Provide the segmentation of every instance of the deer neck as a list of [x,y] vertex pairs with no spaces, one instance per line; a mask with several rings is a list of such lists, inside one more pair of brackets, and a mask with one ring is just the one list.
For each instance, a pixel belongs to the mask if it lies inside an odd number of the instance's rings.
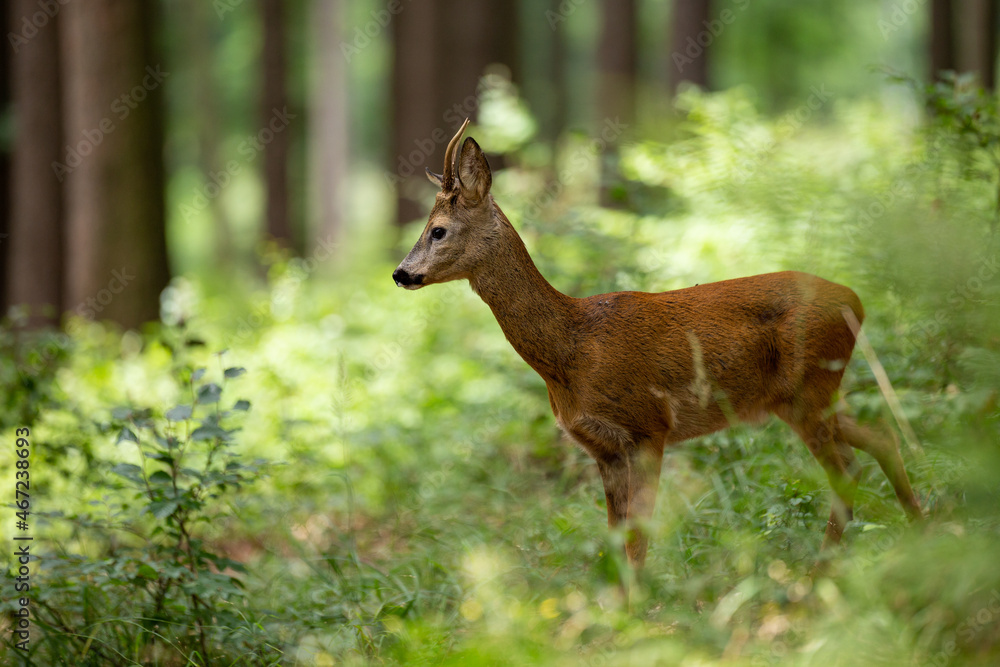
[[521,239],[500,209],[494,205],[494,212],[501,230],[491,249],[492,261],[487,262],[470,277],[470,285],[490,308],[509,342],[522,358],[546,380],[565,385],[575,352],[574,332],[575,316],[574,299],[561,293],[549,284],[537,269]]

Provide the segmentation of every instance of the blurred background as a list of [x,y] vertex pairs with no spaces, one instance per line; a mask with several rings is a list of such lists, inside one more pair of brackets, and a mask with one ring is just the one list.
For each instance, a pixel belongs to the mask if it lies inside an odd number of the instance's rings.
[[[1000,251],[1000,120],[995,93],[998,21],[996,0],[13,0],[4,6],[0,55],[0,418],[3,504],[0,540],[32,534],[31,642],[20,647],[16,562],[7,555],[0,609],[0,652],[33,665],[332,664],[995,664],[1000,654],[1000,407]],[[422,171],[441,171],[446,143],[466,117],[494,170],[493,193],[553,286],[576,297],[617,290],[659,291],[769,271],[801,269],[853,287],[865,305],[871,352],[854,354],[841,397],[860,420],[897,434],[912,481],[930,517],[925,528],[910,529],[884,477],[868,458],[845,549],[822,577],[812,570],[828,509],[828,483],[804,446],[780,423],[730,430],[677,447],[666,456],[648,565],[622,599],[622,535],[606,529],[604,497],[594,463],[559,435],[542,382],[510,348],[487,308],[463,282],[404,293],[389,276],[425,223],[435,192]],[[15,473],[31,464],[30,508],[16,504]],[[881,365],[896,389],[887,396],[872,369]]]
[[[816,99],[808,120],[820,122],[849,100],[892,101],[905,93],[871,68],[885,65],[922,80],[944,70],[971,72],[991,91],[995,80],[996,10],[993,2],[877,2],[850,0],[816,4],[776,0],[648,2],[399,0],[395,2],[265,1],[96,3],[85,8],[70,2],[15,1],[5,16],[8,39],[0,94],[6,110],[2,168],[3,306],[26,305],[55,324],[63,311],[134,326],[159,316],[159,294],[174,275],[238,278],[254,274],[268,242],[302,258],[320,247],[331,248],[330,266],[375,230],[386,249],[396,240],[385,224],[404,224],[426,215],[425,165],[440,172],[446,140],[467,116],[495,166],[550,167],[569,136],[596,137],[609,128],[616,134],[602,151],[599,202],[627,208],[639,205],[634,179],[617,169],[615,145],[642,139],[668,139],[678,125],[673,96],[689,84],[704,90],[742,90],[758,112],[779,115]],[[136,275],[125,291],[99,308],[85,306],[123,266]],[[905,118],[916,110],[901,101],[892,109]]]

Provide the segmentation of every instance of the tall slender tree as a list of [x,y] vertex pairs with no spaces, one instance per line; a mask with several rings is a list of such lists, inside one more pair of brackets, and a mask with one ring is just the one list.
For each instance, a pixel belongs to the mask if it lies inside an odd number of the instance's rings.
[[710,20],[711,4],[710,0],[676,0],[673,4],[671,39],[671,76],[669,81],[671,92],[675,94],[681,82],[689,82],[705,88],[710,84],[709,73],[709,64],[710,46],[701,36]]
[[[617,126],[630,127],[635,121],[636,90],[638,55],[637,50],[637,20],[635,0],[605,0],[602,5],[602,30],[598,55],[598,71],[599,77],[597,106],[601,125],[610,120]],[[623,203],[624,193],[614,187],[618,172],[617,144],[606,137],[602,159],[600,198],[603,205],[615,205]]]
[[153,48],[152,29],[156,4],[149,0],[96,0],[63,5],[59,15],[61,51],[64,147],[57,170],[64,183],[66,221],[65,304],[83,315],[113,320],[129,328],[159,317],[159,294],[170,278],[165,241],[162,92],[169,75]]
[[930,51],[930,76],[932,80],[938,79],[942,71],[955,70],[957,66],[953,35],[953,10],[951,0],[932,0],[930,6],[930,26],[931,30],[929,47]]
[[932,0],[929,7],[930,17],[929,52],[930,80],[940,80],[943,71],[973,72],[982,86],[989,90],[994,90],[996,86],[996,64],[998,45],[997,37],[998,25],[998,0],[965,0],[959,4],[948,0]]
[[[219,24],[218,17],[210,4],[200,0],[183,0],[178,8],[185,18],[185,48],[182,55],[193,78],[193,94],[189,100],[178,100],[188,103],[187,112],[197,127],[197,164],[206,183],[213,175],[222,172],[224,166],[220,146],[224,135],[218,90],[214,76],[214,60],[213,27]],[[218,194],[208,199],[208,209],[214,233],[216,259],[226,266],[234,257],[235,253],[230,224],[222,196]]]
[[416,178],[423,179],[422,170],[433,163],[433,131],[440,122],[442,110],[438,107],[436,93],[435,51],[437,41],[446,38],[437,21],[438,0],[427,0],[408,6],[392,20],[393,40],[392,102],[392,134],[391,153],[387,175],[396,188],[397,203],[396,218],[398,224],[404,224],[418,217],[421,211],[416,202],[410,195]]
[[467,115],[474,118],[478,105],[481,78],[489,65],[500,64],[510,72],[513,80],[518,81],[518,3],[507,0],[427,0],[409,5],[393,19],[394,56],[393,61],[393,146],[389,174],[397,189],[397,221],[402,224],[420,216],[420,210],[414,200],[416,179],[425,180],[421,172],[427,166],[439,171],[448,138]]
[[[63,238],[62,187],[51,165],[62,158],[58,27],[58,14],[37,30],[32,39],[15,42],[11,61],[15,127],[10,199],[10,225],[0,243],[8,245],[0,251],[7,251],[7,304],[28,306],[31,326],[57,323],[63,304]],[[10,5],[11,25],[19,26],[37,11],[37,4],[31,0],[17,0]]]
[[963,38],[953,41],[957,50],[956,59],[960,71],[974,72],[982,86],[988,90],[993,90],[995,86],[997,50],[997,0],[966,0],[957,7],[959,12],[956,23],[958,28],[957,33]]
[[339,44],[342,31],[344,3],[340,0],[312,0],[310,7],[315,64],[311,85],[309,162],[311,214],[315,236],[313,242],[323,252],[338,240],[343,224],[349,143],[348,138],[348,111],[346,102],[347,68]]
[[[263,76],[260,103],[260,118],[262,131],[269,126],[276,113],[280,113],[289,103],[287,88],[287,23],[284,3],[280,0],[262,0],[263,41],[262,56],[262,68]],[[288,161],[292,133],[285,128],[281,131],[274,131],[264,150],[264,175],[266,191],[266,229],[271,237],[291,248],[298,247],[291,220],[289,204]]]

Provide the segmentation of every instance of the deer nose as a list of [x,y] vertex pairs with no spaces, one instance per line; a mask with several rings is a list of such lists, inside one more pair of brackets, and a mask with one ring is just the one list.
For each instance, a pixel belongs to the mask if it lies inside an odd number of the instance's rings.
[[420,284],[422,276],[411,276],[405,269],[397,268],[392,275],[393,279],[397,286],[408,286],[412,284]]

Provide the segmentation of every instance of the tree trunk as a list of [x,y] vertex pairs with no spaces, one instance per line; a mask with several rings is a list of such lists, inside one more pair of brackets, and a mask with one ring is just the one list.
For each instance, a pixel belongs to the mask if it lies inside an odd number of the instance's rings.
[[[214,56],[212,38],[212,26],[219,20],[211,4],[200,0],[184,0],[179,8],[188,27],[190,49],[184,49],[184,55],[194,83],[193,100],[187,111],[197,127],[198,151],[198,163],[203,184],[211,183],[212,175],[223,172],[224,166],[220,150],[223,128],[219,111],[218,91],[213,75]],[[231,228],[222,199],[221,191],[211,190],[215,195],[208,199],[208,213],[214,233],[214,256],[221,266],[228,266],[235,258]]]
[[287,92],[287,50],[285,8],[281,0],[262,0],[263,41],[262,58],[263,78],[260,105],[260,125],[263,136],[261,143],[267,142],[264,151],[264,174],[266,190],[266,228],[269,236],[290,248],[297,248],[289,210],[288,163],[291,133],[286,126],[279,131],[270,131],[276,115],[282,113],[289,103]]
[[453,133],[466,117],[475,118],[478,107],[481,78],[490,64],[503,65],[515,82],[518,75],[517,49],[518,39],[516,3],[505,0],[428,0],[408,5],[394,18],[393,117],[393,152],[388,181],[397,187],[397,222],[403,224],[425,215],[416,200],[426,183],[422,172],[426,166],[437,172],[441,171],[445,148]]
[[[50,165],[63,159],[60,127],[59,36],[56,16],[48,20],[31,38],[14,43],[11,64],[15,126],[10,188],[10,213],[9,228],[0,239],[8,256],[6,281],[7,305],[26,305],[29,309],[29,327],[58,324],[62,306],[63,236],[62,187]],[[34,0],[18,0],[11,5],[10,23],[16,35],[20,36],[26,16],[29,20],[39,10]],[[2,209],[6,217],[8,209],[5,204]],[[4,59],[12,52],[5,49]]]
[[310,8],[315,52],[317,56],[316,75],[311,85],[310,136],[310,199],[312,212],[314,236],[312,244],[316,253],[329,254],[329,249],[338,242],[344,219],[344,189],[349,151],[348,128],[348,113],[346,101],[347,75],[344,57],[339,46],[342,33],[344,3],[340,0],[313,0]]
[[931,0],[930,69],[930,80],[939,80],[941,72],[947,70],[955,70],[957,66],[955,55],[953,32],[953,13],[951,0]]
[[602,31],[598,52],[599,90],[598,108],[602,119],[619,117],[622,122],[631,124],[635,117],[635,87],[637,74],[636,11],[636,0],[605,0],[602,5],[603,10]]
[[[435,41],[437,67],[438,125],[447,131],[449,140],[453,131],[466,117],[475,118],[478,109],[483,77],[490,65],[499,65],[497,72],[516,82],[517,60],[517,24],[516,3],[508,0],[441,0],[441,13],[437,22],[444,30],[444,38]],[[436,146],[434,171],[438,171],[443,160],[447,139]]]
[[958,26],[958,34],[963,38],[958,40],[956,57],[959,71],[966,72],[975,72],[982,86],[988,90],[994,90],[997,52],[997,0],[967,0],[959,5]]
[[566,49],[567,23],[569,6],[563,6],[564,0],[545,0],[545,11],[527,16],[536,19],[523,21],[521,38],[522,46],[520,56],[521,62],[531,62],[532,66],[523,68],[523,75],[519,80],[520,91],[539,122],[539,139],[553,144],[565,129],[567,121]]
[[162,86],[169,76],[152,50],[151,25],[156,4],[150,1],[120,0],[93,0],[86,3],[67,3],[59,13],[64,110],[64,147],[59,160],[65,188],[66,240],[65,306],[87,317],[113,320],[128,328],[159,317],[159,294],[169,280],[165,238],[163,148]]
[[681,82],[689,82],[704,88],[709,87],[709,56],[710,44],[705,43],[705,38],[699,39],[700,34],[707,32],[706,24],[710,21],[711,4],[710,0],[675,0],[672,19],[671,64],[670,70],[672,74],[670,82],[671,93],[675,95]]
[[[635,0],[604,0],[602,7],[603,14],[601,39],[598,51],[598,71],[599,77],[597,106],[599,117],[597,132],[601,131],[611,123],[616,127],[631,127],[635,121],[635,107],[637,68],[637,20]],[[620,180],[619,175],[616,137],[604,137],[604,150],[601,159],[601,175],[600,202],[606,206],[625,204],[625,192],[617,184]]]
[[439,27],[437,13],[439,0],[423,0],[409,5],[392,20],[394,50],[392,80],[392,136],[390,165],[387,174],[388,185],[395,185],[397,202],[396,221],[401,225],[420,217],[423,212],[417,202],[418,186],[427,183],[422,173],[426,166],[439,173],[442,162],[434,163],[433,156],[437,154],[433,131],[440,126],[443,109],[439,106],[436,94],[435,54],[438,41],[447,38]]

